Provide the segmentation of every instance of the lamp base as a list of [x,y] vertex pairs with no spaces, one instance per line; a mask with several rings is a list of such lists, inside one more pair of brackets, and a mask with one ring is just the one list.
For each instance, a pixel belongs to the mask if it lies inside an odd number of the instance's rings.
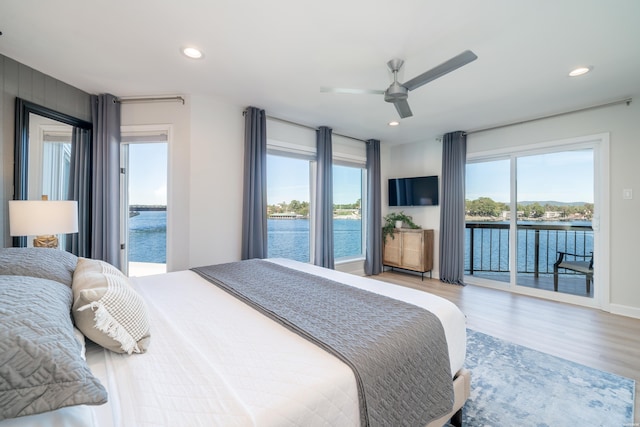
[[40,236],[36,236],[33,240],[33,247],[52,248],[58,248],[59,241],[57,237],[53,235],[44,235]]

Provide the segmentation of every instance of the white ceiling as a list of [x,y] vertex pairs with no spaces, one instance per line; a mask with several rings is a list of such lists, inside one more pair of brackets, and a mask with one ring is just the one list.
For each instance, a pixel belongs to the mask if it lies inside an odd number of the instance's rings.
[[[110,93],[122,97],[176,94],[216,96],[236,105],[262,107],[269,115],[313,126],[327,125],[339,133],[363,139],[377,138],[388,144],[421,141],[455,130],[471,130],[576,109],[640,94],[640,1],[636,0],[331,0],[315,1],[293,0],[1,0],[0,5],[0,53],[90,93]],[[410,93],[408,100],[414,115],[393,129],[386,124],[398,116],[392,104],[384,103],[382,95],[358,95],[319,93],[320,86],[385,89],[392,80],[385,62],[395,57],[406,60],[398,80],[404,82],[467,49],[471,49],[479,59]],[[185,58],[178,50],[188,44],[203,49],[206,58],[196,61]],[[568,78],[568,71],[579,65],[593,66],[593,72],[578,78]]]

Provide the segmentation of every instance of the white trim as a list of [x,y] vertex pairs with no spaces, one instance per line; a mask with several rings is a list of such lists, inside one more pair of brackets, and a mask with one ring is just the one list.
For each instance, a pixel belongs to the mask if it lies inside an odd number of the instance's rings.
[[268,138],[267,141],[267,152],[275,154],[282,153],[281,155],[293,154],[293,155],[314,160],[316,159],[316,152],[315,147],[310,147],[305,145],[292,143]]
[[636,307],[628,306],[617,304],[609,304],[609,310],[606,310],[613,314],[625,316],[640,319],[640,308]]
[[550,291],[539,289],[530,288],[525,286],[511,286],[511,284],[506,282],[496,281],[479,277],[464,275],[464,282],[467,284],[488,288],[529,296],[576,305],[593,308],[600,308],[594,298],[580,296],[562,293],[551,293],[554,298],[550,298]]
[[610,184],[610,137],[609,133],[598,134],[599,143],[595,143],[594,150],[595,167],[594,198],[594,215],[591,226],[594,230],[594,299],[601,308],[606,311],[611,311],[610,288],[610,198],[609,192]]

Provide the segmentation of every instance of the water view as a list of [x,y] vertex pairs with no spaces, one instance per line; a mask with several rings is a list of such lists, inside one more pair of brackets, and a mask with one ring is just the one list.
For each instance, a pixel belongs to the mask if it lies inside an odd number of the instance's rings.
[[140,211],[138,215],[129,218],[129,262],[166,263],[166,211]]
[[[134,262],[166,263],[166,211],[141,211],[139,214],[129,219],[130,234],[129,261]],[[309,219],[282,220],[268,219],[268,257],[279,257],[292,259],[304,262],[309,262]],[[334,252],[336,258],[362,255],[362,221],[349,219],[334,219]]]
[[[292,259],[303,262],[310,262],[310,223],[308,218],[301,219],[268,219],[267,223],[268,229],[268,256],[273,258],[279,257]],[[362,221],[350,219],[334,219],[334,258],[362,255]]]
[[[551,273],[559,251],[585,255],[592,253],[594,245],[593,234],[590,221],[518,221],[517,242],[517,271],[528,273]],[[493,222],[468,222],[465,232],[465,271],[467,275],[473,268],[473,272],[509,272],[509,223],[502,221]],[[473,244],[473,257],[470,255]]]

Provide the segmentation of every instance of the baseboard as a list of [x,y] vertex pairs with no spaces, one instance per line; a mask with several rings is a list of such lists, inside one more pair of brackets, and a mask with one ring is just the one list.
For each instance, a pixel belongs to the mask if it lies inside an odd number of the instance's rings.
[[611,303],[608,308],[609,308],[610,313],[624,316],[629,317],[640,319],[640,308]]

